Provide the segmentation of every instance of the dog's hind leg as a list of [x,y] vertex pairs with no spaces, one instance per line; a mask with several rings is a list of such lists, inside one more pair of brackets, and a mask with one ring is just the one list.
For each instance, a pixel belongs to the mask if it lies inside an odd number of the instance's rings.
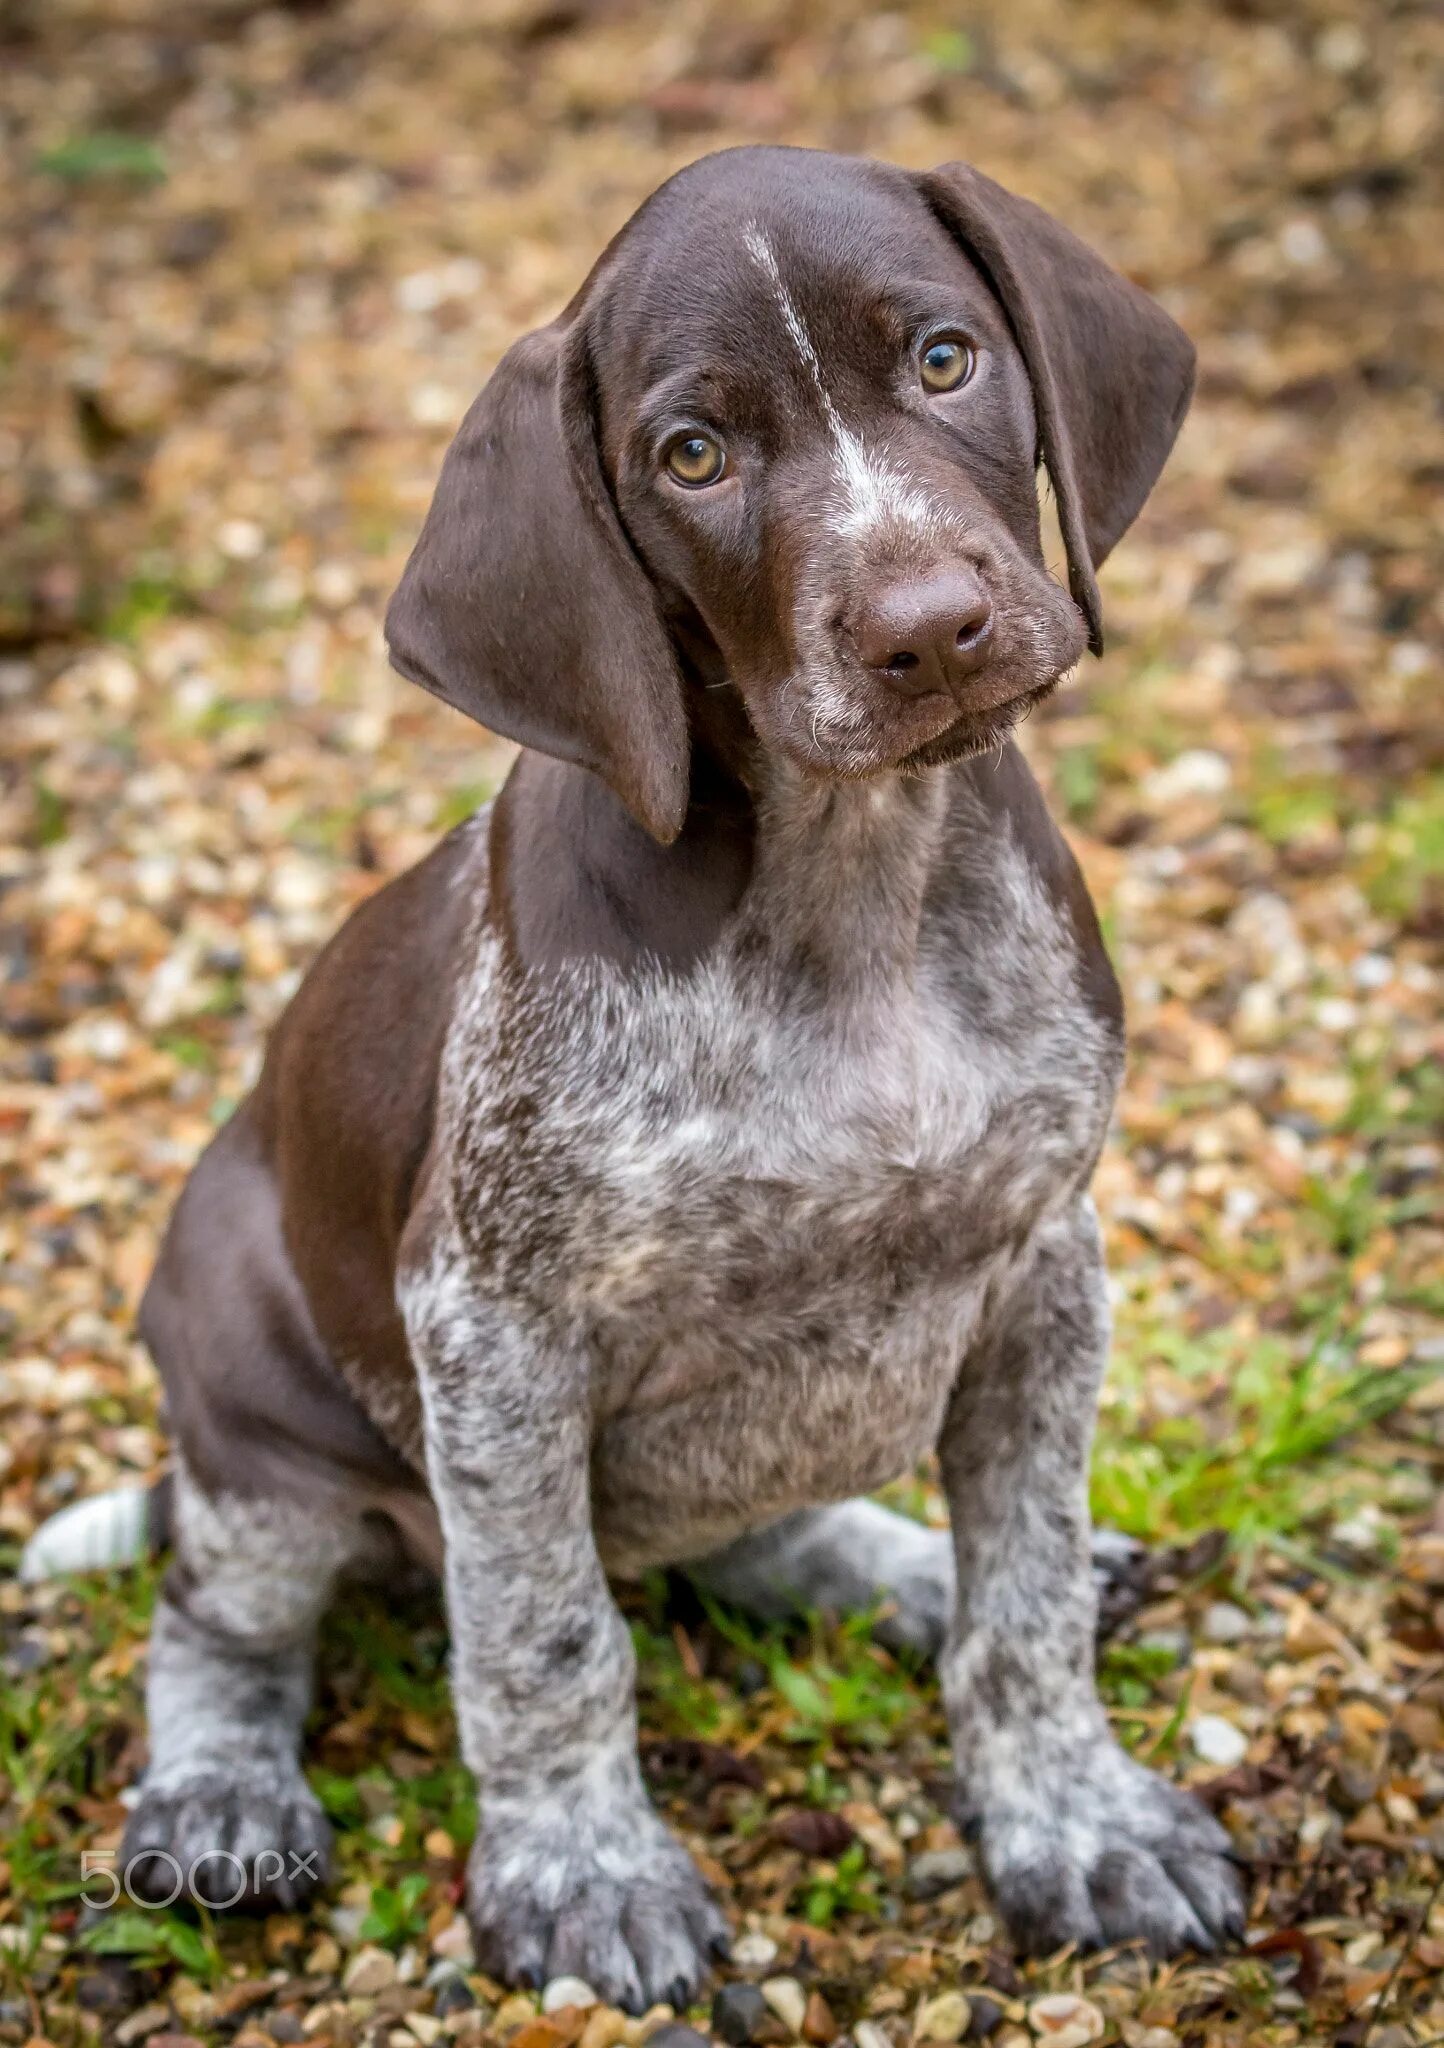
[[177,1472],[174,1507],[177,1555],[156,1611],[150,1645],[147,1692],[151,1761],[122,1843],[120,1878],[131,1897],[149,1904],[187,1897],[208,1905],[293,1909],[326,1877],[330,1831],[299,1766],[300,1738],[310,1696],[314,1631],[338,1576],[365,1548],[365,1526],[338,1494],[286,1501],[204,1493],[182,1467]]
[[833,1505],[801,1510],[685,1567],[696,1585],[763,1619],[783,1619],[802,1610],[819,1609],[842,1613],[880,1607],[875,1632],[887,1644],[932,1654],[940,1647],[951,1611],[954,1591],[953,1545],[947,1530],[930,1528],[868,1499],[858,1498]]
[[[949,1530],[926,1526],[868,1499],[860,1498],[793,1514],[685,1567],[694,1584],[765,1620],[778,1620],[812,1608],[842,1613],[879,1609],[874,1632],[883,1643],[936,1656],[944,1638],[956,1594],[954,1547]],[[1146,1595],[1148,1553],[1133,1539],[1109,1530],[1093,1531],[1093,1577],[1104,1633],[1126,1618]]]

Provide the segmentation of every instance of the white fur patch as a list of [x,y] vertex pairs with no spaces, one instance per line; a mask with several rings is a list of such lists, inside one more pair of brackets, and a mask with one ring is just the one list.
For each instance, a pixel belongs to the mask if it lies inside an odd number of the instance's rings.
[[789,334],[817,393],[833,444],[841,505],[833,523],[839,532],[861,534],[884,528],[908,527],[938,540],[954,526],[947,512],[918,489],[911,478],[865,446],[861,439],[843,420],[825,379],[821,358],[788,286],[769,238],[756,221],[744,226],[742,243],[767,280]]

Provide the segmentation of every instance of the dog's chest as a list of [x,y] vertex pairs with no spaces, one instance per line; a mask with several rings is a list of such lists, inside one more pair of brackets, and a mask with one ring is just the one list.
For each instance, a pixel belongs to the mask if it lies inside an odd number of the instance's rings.
[[490,1047],[466,1117],[467,1234],[508,1295],[593,1354],[599,1427],[594,1493],[605,1553],[618,1565],[695,1552],[753,1522],[803,1503],[869,1489],[907,1468],[935,1439],[952,1379],[976,1331],[990,1279],[1021,1248],[1041,1211],[1087,1175],[1106,1118],[1113,1074],[1058,945],[1013,952],[1012,976],[1002,989],[944,917],[903,967],[861,968],[822,994],[773,961],[725,953],[687,977],[616,981],[588,974]]

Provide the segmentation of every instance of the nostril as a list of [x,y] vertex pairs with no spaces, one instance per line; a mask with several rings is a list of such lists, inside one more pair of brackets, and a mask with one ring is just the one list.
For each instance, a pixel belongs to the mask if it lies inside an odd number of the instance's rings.
[[919,664],[919,656],[910,650],[899,650],[889,655],[882,665],[890,671],[901,673],[916,668]]
[[992,623],[991,607],[986,607],[962,622],[955,635],[955,647],[960,652],[968,652],[978,647],[990,632]]

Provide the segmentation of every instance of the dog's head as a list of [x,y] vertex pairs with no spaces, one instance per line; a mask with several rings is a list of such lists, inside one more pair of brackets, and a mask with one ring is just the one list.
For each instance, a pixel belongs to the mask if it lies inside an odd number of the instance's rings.
[[[757,740],[820,777],[852,777],[943,762],[991,744],[1102,635],[1095,570],[1140,509],[1170,449],[1192,390],[1193,348],[1169,316],[1050,217],[963,164],[924,174],[808,151],[756,147],[705,158],[664,185],[620,232],[560,320],[513,346],[466,417],[448,453],[430,512],[387,617],[395,666],[497,732],[598,772],[657,839],[672,839],[685,817],[696,691],[721,683],[738,693]],[[1036,483],[1040,463],[1051,477],[1068,558],[1069,592],[1043,563]]]

